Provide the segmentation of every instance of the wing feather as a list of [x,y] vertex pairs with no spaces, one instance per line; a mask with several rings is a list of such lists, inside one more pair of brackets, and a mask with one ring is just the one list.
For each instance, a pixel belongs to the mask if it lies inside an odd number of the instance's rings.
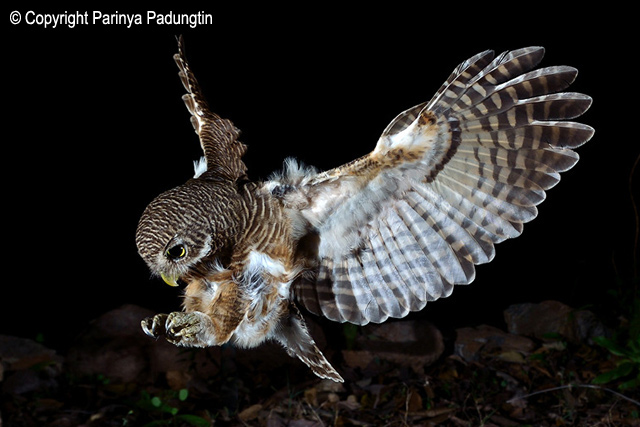
[[407,227],[404,221],[394,209],[383,219],[385,227],[380,227],[381,236],[390,254],[390,258],[392,265],[399,277],[398,283],[405,288],[403,304],[409,311],[416,311],[422,309],[426,303],[426,296],[420,276],[416,276],[416,270],[420,270],[422,266],[419,261],[424,255],[413,235]]
[[286,174],[268,183],[269,188],[280,187],[289,189],[282,197],[283,203],[303,219],[309,230],[320,237],[316,257],[317,275],[314,279],[302,278],[293,286],[293,293],[309,310],[335,320],[361,324],[405,316],[408,312],[422,309],[427,302],[450,295],[455,284],[468,284],[475,279],[475,265],[491,261],[495,254],[495,244],[520,235],[524,224],[535,218],[548,190],[559,182],[561,173],[573,167],[580,158],[573,150],[589,140],[595,131],[589,126],[569,121],[583,114],[591,106],[591,97],[577,93],[563,92],[575,79],[578,70],[564,65],[535,69],[545,54],[542,47],[528,47],[496,56],[490,51],[482,52],[459,65],[430,100],[402,112],[385,128],[374,150],[368,155],[333,170],[288,178]]
[[383,316],[380,312],[378,304],[376,303],[370,288],[360,261],[356,253],[352,253],[346,257],[349,282],[342,285],[348,290],[350,286],[354,289],[354,294],[356,298],[357,311],[350,317],[344,317],[350,322],[358,324],[366,323],[368,318],[380,318]]
[[[439,274],[449,283],[470,283],[475,275],[474,267],[470,259],[466,257],[467,251],[460,243],[465,241],[473,246],[475,242],[471,243],[467,233],[454,221],[448,216],[435,204],[426,187],[416,186],[414,190],[406,196],[414,203],[414,211],[423,208],[423,212],[418,212],[427,225],[427,233],[422,233],[425,238],[423,248],[429,250],[434,265],[438,270]],[[431,250],[435,247],[436,251]]]
[[199,138],[206,165],[206,170],[196,170],[196,177],[204,178],[224,179],[235,181],[247,178],[246,174],[247,168],[241,159],[247,148],[244,144],[238,141],[239,131],[230,120],[222,118],[211,111],[196,79],[188,64],[185,53],[183,37],[181,35],[178,40],[179,52],[173,57],[179,69],[179,76],[187,92],[182,98],[191,116],[190,120]]
[[358,282],[357,277],[351,278],[349,267],[349,257],[345,257],[340,260],[340,265],[334,269],[335,280],[332,285],[332,296],[335,300],[337,309],[341,317],[353,323],[361,323],[363,319],[361,308],[362,304],[361,297],[369,300],[371,296],[370,290],[362,286],[363,282]]
[[499,215],[488,210],[481,204],[477,204],[477,199],[468,198],[463,194],[442,184],[442,179],[432,184],[435,191],[443,197],[440,203],[448,203],[454,209],[458,210],[462,216],[472,222],[477,227],[486,233],[487,244],[491,248],[485,249],[485,252],[493,254],[488,258],[491,260],[495,251],[493,247],[493,243],[498,243],[503,241],[508,238],[513,238],[519,236],[522,231],[522,223],[518,222],[513,222]]
[[[375,246],[369,253],[372,259],[367,261],[372,263],[370,269],[377,269],[378,272],[374,274],[374,280],[369,280],[369,285],[375,297],[378,304],[387,317],[393,317],[397,318],[404,317],[409,311],[406,307],[406,301],[405,296],[399,286],[403,286],[395,276],[391,266],[388,254],[386,254],[383,246]],[[375,243],[381,243],[376,238]]]
[[522,148],[543,149],[549,149],[553,147],[557,150],[564,148],[569,149],[577,148],[589,140],[593,133],[593,129],[583,124],[571,122],[546,122],[536,121],[525,127],[505,129],[498,131],[480,131],[461,135],[461,144],[468,146],[478,145],[500,147],[513,150],[517,150]]
[[[376,255],[370,247],[369,249],[360,251],[358,258],[363,268],[365,280],[366,279],[375,303],[378,305],[380,314],[382,321],[395,314],[401,316],[402,310],[398,302],[394,297],[393,292],[384,279],[383,275],[378,266]],[[375,241],[370,244],[375,244]]]
[[418,296],[420,300],[431,301],[435,300],[447,293],[447,289],[450,285],[439,272],[433,255],[426,251],[425,243],[428,247],[428,240],[425,236],[432,232],[428,225],[409,202],[408,200],[403,200],[397,204],[404,222],[412,234],[420,251],[422,252],[422,256],[418,256],[415,261],[419,266],[414,272],[422,281],[421,285],[424,289],[424,294],[418,290],[414,290],[414,294]]

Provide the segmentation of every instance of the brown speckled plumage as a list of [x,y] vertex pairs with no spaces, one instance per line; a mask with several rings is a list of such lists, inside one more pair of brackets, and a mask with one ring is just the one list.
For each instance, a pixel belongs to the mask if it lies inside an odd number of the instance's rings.
[[185,346],[211,346],[230,342],[243,347],[254,347],[269,339],[279,341],[290,355],[298,357],[319,376],[342,382],[341,376],[323,356],[307,330],[298,303],[311,312],[336,321],[363,324],[406,316],[409,312],[423,309],[427,302],[450,295],[455,284],[469,284],[475,277],[475,265],[488,262],[494,257],[494,245],[522,233],[523,224],[535,218],[546,191],[558,183],[560,173],[573,167],[579,158],[573,150],[591,138],[594,129],[568,120],[580,116],[592,103],[588,96],[564,91],[578,74],[572,67],[549,67],[531,71],[543,58],[544,50],[535,46],[495,56],[491,51],[482,52],[459,65],[430,101],[404,111],[388,125],[372,152],[341,167],[321,173],[288,160],[285,171],[264,182],[249,182],[242,157],[247,147],[238,141],[239,132],[231,122],[211,112],[186,61],[182,39],[176,59],[187,94],[183,97],[205,156],[193,179],[158,196],[144,211],[135,237],[139,252],[152,271],[172,285],[185,284],[184,311],[152,316],[141,323],[146,333]]

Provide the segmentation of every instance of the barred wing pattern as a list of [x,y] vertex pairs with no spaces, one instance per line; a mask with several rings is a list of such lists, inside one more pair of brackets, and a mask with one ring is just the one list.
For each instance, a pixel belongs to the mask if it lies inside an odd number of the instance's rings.
[[495,244],[520,235],[525,223],[535,218],[546,191],[559,182],[559,173],[574,167],[579,157],[573,150],[590,139],[595,131],[588,126],[566,120],[579,116],[589,108],[592,99],[582,94],[563,92],[575,79],[578,70],[563,65],[530,71],[542,60],[544,48],[530,47],[494,56],[492,51],[482,52],[459,65],[430,101],[404,111],[387,126],[372,153],[351,163],[324,173],[302,173],[292,165],[278,183],[291,189],[283,199],[308,222],[320,241],[315,260],[316,275],[299,279],[294,285],[293,294],[309,311],[336,321],[363,324],[406,316],[409,312],[422,309],[427,302],[450,295],[454,285],[471,283],[475,276],[475,266],[493,260]]
[[210,110],[208,105],[196,79],[188,64],[185,54],[184,42],[181,35],[178,40],[179,52],[173,56],[179,70],[179,76],[187,92],[182,98],[191,116],[191,122],[199,138],[204,155],[202,160],[206,163],[196,164],[196,177],[204,174],[223,178],[233,181],[247,178],[246,172],[247,168],[241,159],[247,148],[244,144],[238,141],[239,131],[230,120],[222,118]]

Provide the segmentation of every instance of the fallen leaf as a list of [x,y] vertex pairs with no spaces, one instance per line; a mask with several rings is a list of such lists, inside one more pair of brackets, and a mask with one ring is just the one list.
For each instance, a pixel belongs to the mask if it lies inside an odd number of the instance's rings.
[[249,421],[254,419],[257,418],[260,411],[264,407],[260,404],[255,404],[245,409],[238,414],[238,418],[242,421]]

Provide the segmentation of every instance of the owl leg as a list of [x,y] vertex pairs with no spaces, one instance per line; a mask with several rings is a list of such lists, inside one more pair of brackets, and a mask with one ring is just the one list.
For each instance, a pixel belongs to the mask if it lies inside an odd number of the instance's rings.
[[290,306],[289,315],[281,321],[275,333],[274,337],[285,349],[290,356],[299,358],[304,363],[318,376],[322,378],[330,379],[337,382],[345,382],[340,375],[330,364],[319,349],[308,331],[303,317],[298,308],[292,303]]

